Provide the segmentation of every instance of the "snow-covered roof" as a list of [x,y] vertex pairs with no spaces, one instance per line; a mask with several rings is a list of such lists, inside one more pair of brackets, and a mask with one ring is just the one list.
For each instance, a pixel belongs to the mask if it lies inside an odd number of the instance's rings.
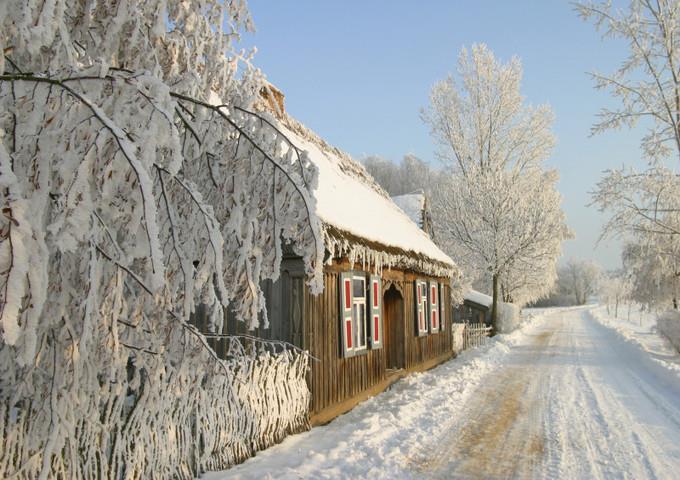
[[418,225],[422,230],[423,226],[423,211],[425,208],[425,193],[420,189],[419,191],[401,195],[393,196],[392,199],[397,206],[408,215],[410,219]]
[[[286,135],[299,149],[307,151],[310,161],[318,168],[319,174],[317,187],[313,194],[316,200],[317,216],[338,235],[338,231],[345,244],[358,239],[363,240],[374,250],[370,256],[375,260],[376,252],[384,257],[384,250],[398,250],[403,254],[417,256],[422,267],[423,261],[435,262],[438,267],[436,272],[429,268],[429,273],[448,277],[456,268],[452,259],[436,246],[425,232],[395,204],[387,193],[379,186],[362,165],[343,152],[329,145],[294,119],[287,117],[281,128]],[[380,262],[388,266],[396,263],[388,260]],[[390,248],[378,248],[376,245]]]
[[470,290],[463,295],[464,299],[484,306],[491,307],[493,302],[493,300],[491,296],[482,293],[474,290]]

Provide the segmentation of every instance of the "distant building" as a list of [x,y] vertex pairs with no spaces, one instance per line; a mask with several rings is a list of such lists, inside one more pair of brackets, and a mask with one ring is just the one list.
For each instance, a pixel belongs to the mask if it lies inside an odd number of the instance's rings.
[[454,310],[454,322],[459,323],[483,323],[486,325],[491,325],[491,312],[493,301],[493,297],[474,290],[470,290],[464,294],[464,301],[462,305],[457,306]]
[[418,190],[411,193],[401,195],[393,196],[392,199],[396,205],[404,211],[409,217],[414,222],[424,231],[428,234],[433,241],[436,241],[433,225],[429,201],[423,190]]

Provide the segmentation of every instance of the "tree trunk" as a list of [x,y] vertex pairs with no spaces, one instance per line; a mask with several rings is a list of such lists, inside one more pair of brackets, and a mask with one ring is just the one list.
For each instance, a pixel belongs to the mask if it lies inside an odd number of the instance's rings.
[[499,289],[498,280],[499,282],[498,274],[494,274],[492,278],[493,285],[492,288],[493,291],[492,296],[493,299],[492,304],[492,309],[491,316],[492,326],[495,332],[497,332],[498,318],[498,299]]
[[615,301],[615,310],[614,317],[617,318],[618,318],[618,314],[619,298],[620,297],[616,296]]

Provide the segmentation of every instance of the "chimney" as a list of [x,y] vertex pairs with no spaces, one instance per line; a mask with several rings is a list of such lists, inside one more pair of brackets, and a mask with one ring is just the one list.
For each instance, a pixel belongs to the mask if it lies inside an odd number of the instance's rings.
[[280,119],[284,117],[285,112],[284,103],[284,95],[280,90],[270,83],[268,83],[260,89],[260,95],[264,100],[266,110],[267,109],[276,117]]

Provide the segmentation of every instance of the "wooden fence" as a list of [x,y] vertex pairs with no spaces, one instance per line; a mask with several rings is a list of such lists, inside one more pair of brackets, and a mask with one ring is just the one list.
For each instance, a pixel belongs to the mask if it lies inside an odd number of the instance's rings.
[[475,348],[486,344],[488,338],[491,332],[492,328],[482,323],[455,323],[452,325],[453,345],[453,350],[457,352],[457,353],[470,348]]
[[[282,440],[286,435],[310,429],[309,410],[310,393],[306,383],[306,375],[311,358],[308,353],[282,342],[264,341],[255,337],[214,336],[186,336],[186,352],[199,351],[204,362],[180,364],[169,376],[162,375],[169,367],[152,377],[147,371],[135,370],[134,363],[123,363],[117,379],[133,378],[120,386],[120,382],[103,382],[95,384],[96,391],[83,390],[79,398],[54,394],[51,398],[52,411],[60,412],[51,423],[42,414],[51,412],[37,401],[11,402],[15,399],[10,395],[0,398],[0,430],[5,436],[0,442],[0,478],[27,480],[46,478],[114,480],[169,479],[193,479],[207,471],[225,469]],[[199,345],[200,341],[208,341],[225,355],[223,360],[214,359]],[[163,365],[171,361],[156,353],[152,359]]]

